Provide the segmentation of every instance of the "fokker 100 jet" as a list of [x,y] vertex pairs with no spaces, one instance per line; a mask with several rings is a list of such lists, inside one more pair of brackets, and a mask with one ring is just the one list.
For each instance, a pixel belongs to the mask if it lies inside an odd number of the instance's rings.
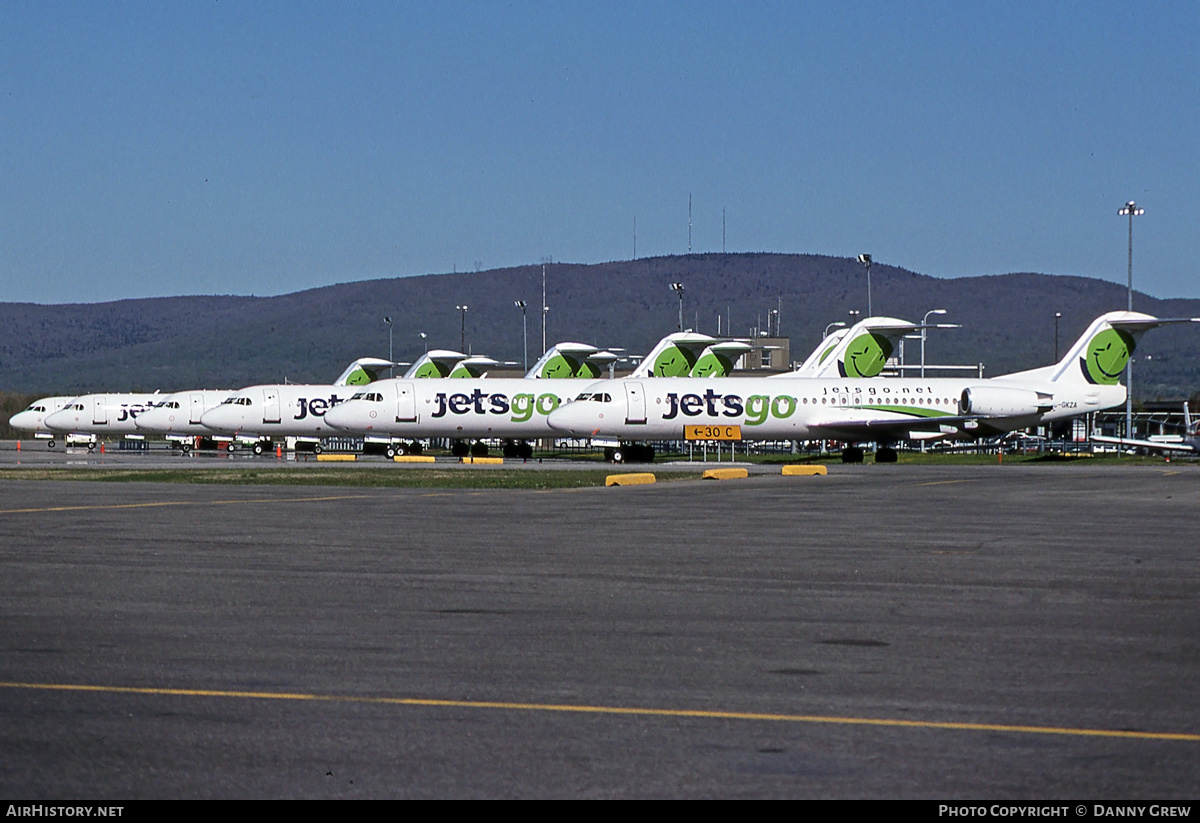
[[[580,382],[576,379],[548,377],[544,374],[586,374],[588,370],[582,365],[587,348],[581,344],[560,344],[560,352],[549,351],[525,378],[452,381],[385,380],[366,388],[349,401],[326,413],[325,422],[336,429],[369,436],[385,435],[410,441],[390,448],[400,452],[412,447],[412,441],[424,438],[449,438],[459,441],[459,453],[465,453],[467,440],[504,439],[506,456],[530,456],[530,440],[554,436],[546,418],[574,395]],[[679,375],[683,382],[694,382],[702,375],[726,381],[736,359],[752,348],[743,342],[724,340],[690,332],[674,333],[659,342],[634,372],[652,383]],[[477,443],[473,452],[483,454],[487,448]]]
[[[191,438],[198,436],[211,436],[214,432],[200,422],[205,413],[218,406],[226,399],[235,394],[237,390],[228,389],[224,390],[193,390],[174,393],[157,399],[151,406],[136,417],[136,427],[141,433],[162,435],[170,439],[179,441],[181,447],[186,453],[191,447]],[[356,388],[370,382],[384,369],[393,365],[389,361],[368,357],[354,360],[334,382],[333,386],[348,386]]]
[[46,426],[45,419],[49,416],[57,412],[74,399],[74,396],[51,396],[38,399],[32,403],[25,409],[9,418],[9,425],[13,428],[20,431],[30,431],[37,439],[47,439],[49,448],[54,448],[56,444],[55,433]]
[[73,398],[62,409],[45,417],[44,424],[50,432],[65,434],[81,433],[96,435],[128,435],[137,433],[136,418],[160,398],[159,392],[151,393],[121,393],[84,395]]
[[320,438],[331,433],[323,419],[326,412],[358,391],[362,386],[377,380],[381,371],[393,365],[390,361],[374,358],[362,358],[354,362],[336,383],[327,385],[277,384],[251,386],[229,394],[218,405],[201,414],[200,424],[208,433],[235,437],[252,442],[255,453],[263,451],[263,439],[278,437]]
[[[1120,311],[1098,317],[1058,364],[993,378],[893,378],[881,380],[847,377],[800,380],[737,377],[714,381],[700,379],[614,380],[592,383],[573,402],[552,411],[547,420],[550,427],[567,435],[615,438],[624,445],[616,456],[653,456],[642,443],[661,440],[710,439],[797,440],[814,439],[887,444],[925,436],[974,437],[1021,429],[1121,405],[1127,392],[1118,379],[1143,332],[1171,322],[1200,322],[1200,318],[1167,320],[1140,313]],[[843,452],[844,462],[861,462],[862,448],[849,445]],[[886,445],[875,453],[877,462],[894,462],[895,450]]]

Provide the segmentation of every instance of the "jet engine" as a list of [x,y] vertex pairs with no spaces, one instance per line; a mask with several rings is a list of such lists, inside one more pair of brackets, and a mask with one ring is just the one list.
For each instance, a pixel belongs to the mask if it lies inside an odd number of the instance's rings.
[[978,386],[964,389],[959,402],[959,414],[964,415],[977,415],[983,417],[1011,417],[1033,415],[1047,411],[1052,404],[1033,390],[1009,387]]

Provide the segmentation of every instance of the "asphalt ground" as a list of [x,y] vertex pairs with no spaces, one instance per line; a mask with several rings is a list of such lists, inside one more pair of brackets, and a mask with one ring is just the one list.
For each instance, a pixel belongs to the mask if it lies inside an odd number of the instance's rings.
[[843,797],[1125,800],[1195,798],[1200,788],[1200,619],[1198,608],[1200,466],[1003,465],[971,467],[831,466],[828,477],[780,477],[544,492],[0,481],[0,795],[45,800],[222,797]]

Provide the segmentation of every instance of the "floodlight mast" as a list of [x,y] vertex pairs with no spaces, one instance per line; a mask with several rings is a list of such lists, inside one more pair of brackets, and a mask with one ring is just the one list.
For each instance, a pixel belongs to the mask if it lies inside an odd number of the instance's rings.
[[870,254],[864,253],[857,256],[857,259],[859,263],[864,265],[866,269],[867,283],[868,309],[868,317],[874,316],[873,313],[871,293],[871,285],[870,270],[873,260]]
[[948,311],[944,309],[935,309],[929,311],[925,314],[922,322],[921,337],[921,364],[920,377],[925,378],[925,366],[926,362],[925,353],[928,319],[930,315],[945,315]]
[[[1145,210],[1137,206],[1136,202],[1131,200],[1126,203],[1118,212],[1119,216],[1128,216],[1128,251],[1127,274],[1127,310],[1132,312],[1132,247],[1133,218],[1144,214]],[[1127,438],[1132,438],[1132,356],[1126,366],[1126,422],[1125,429]]]
[[460,351],[466,354],[465,335],[465,317],[469,307],[464,303],[463,305],[457,305],[456,310],[460,311],[461,319]]
[[528,357],[527,334],[526,314],[527,310],[527,303],[523,300],[514,301],[514,306],[520,309],[522,314],[523,346],[524,370],[528,373]]
[[683,297],[685,289],[683,284],[678,282],[670,283],[670,288],[677,293],[679,305],[678,331],[683,332]]
[[389,338],[389,377],[394,377],[394,365],[392,365],[394,360],[393,353],[393,322],[391,316],[385,316],[384,321],[388,328]]

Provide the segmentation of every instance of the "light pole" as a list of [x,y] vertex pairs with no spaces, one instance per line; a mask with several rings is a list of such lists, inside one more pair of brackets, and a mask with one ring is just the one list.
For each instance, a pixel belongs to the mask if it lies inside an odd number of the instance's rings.
[[873,316],[873,312],[871,294],[871,288],[870,269],[873,261],[871,254],[859,254],[857,259],[859,263],[864,265],[866,269],[868,300],[868,316]]
[[[1128,216],[1128,252],[1127,275],[1127,310],[1132,312],[1132,242],[1133,218],[1145,213],[1144,209],[1137,206],[1135,201],[1130,200],[1118,212],[1119,216]],[[1126,438],[1132,438],[1132,357],[1126,365],[1126,387],[1127,391],[1126,408]]]
[[683,297],[685,289],[683,283],[675,282],[670,284],[670,288],[677,293],[679,308],[678,331],[683,332],[683,323],[682,319],[683,315]]
[[1056,365],[1059,361],[1059,322],[1062,316],[1061,312],[1056,312],[1054,315],[1054,362]]
[[460,310],[461,320],[460,351],[465,354],[466,353],[465,340],[465,315],[468,310],[468,306],[464,304],[456,306],[456,310]]
[[420,332],[419,335],[423,342],[424,351],[427,355],[428,350],[427,337],[427,333],[424,332]]
[[830,333],[830,329],[836,327],[845,327],[847,322],[841,321],[836,321],[827,325],[825,328],[823,339],[827,338]]
[[523,340],[523,347],[524,369],[528,373],[528,359],[526,315],[527,305],[526,301],[520,300],[514,301],[514,306],[520,309],[522,314]]
[[393,352],[393,323],[390,316],[385,316],[384,321],[388,328],[389,336],[389,377],[394,377]]
[[546,299],[546,266],[543,262],[542,269],[542,298],[541,309],[542,341],[543,355],[547,350],[547,314],[549,310]]
[[861,310],[849,310],[848,313],[850,326],[856,324],[861,316]]
[[944,309],[935,309],[926,312],[923,319],[921,333],[921,362],[920,377],[925,378],[925,348],[927,332],[928,319],[930,315],[944,315],[948,312]]

